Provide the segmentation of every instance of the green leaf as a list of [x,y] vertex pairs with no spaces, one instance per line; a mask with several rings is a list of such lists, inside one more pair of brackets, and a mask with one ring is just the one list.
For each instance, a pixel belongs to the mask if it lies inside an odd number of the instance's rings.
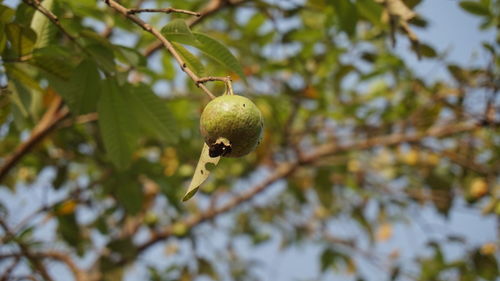
[[[37,10],[34,14],[31,23],[31,27],[37,35],[37,39],[35,43],[35,48],[39,48],[44,47],[48,45],[51,38],[55,33],[55,29],[54,26],[47,17]],[[44,8],[50,11],[53,5],[53,0],[44,0],[43,3]]]
[[217,157],[213,158],[209,156],[209,148],[205,142],[195,171],[190,184],[187,191],[182,200],[186,201],[195,195],[198,190],[200,185],[207,179],[210,174],[210,170],[217,165],[221,157]]
[[497,280],[500,272],[497,261],[494,255],[483,255],[480,251],[476,251],[473,255],[473,262],[478,276],[491,281]]
[[25,27],[20,25],[16,23],[10,23],[6,25],[5,30],[8,40],[10,41],[11,47],[16,55],[21,56],[25,55],[30,54],[34,47],[36,40],[37,36],[35,32],[30,28]]
[[372,0],[360,0],[356,1],[356,7],[360,15],[371,22],[372,24],[376,26],[380,26],[381,24],[382,6],[378,4]]
[[34,50],[33,54],[33,58],[30,63],[43,70],[63,80],[69,80],[72,73],[72,65],[70,64],[71,60],[70,58],[71,56],[65,49],[59,46],[49,46]]
[[145,66],[146,64],[146,58],[136,50],[128,47],[115,45],[115,51],[116,57],[125,63],[134,66]]
[[481,3],[473,1],[464,1],[459,3],[462,9],[472,14],[484,16],[489,16],[491,13],[488,7],[481,4]]
[[60,93],[66,100],[72,112],[77,115],[88,113],[96,111],[101,89],[100,77],[97,66],[92,60],[83,60],[76,68],[71,76],[68,87],[68,90]]
[[434,48],[429,45],[422,43],[421,42],[418,46],[418,50],[414,47],[412,45],[412,49],[417,52],[418,51],[420,55],[424,57],[431,58],[435,58],[437,55],[437,53]]
[[353,36],[356,30],[356,28],[358,17],[356,6],[353,5],[350,0],[340,0],[335,6],[337,9],[337,16],[339,20],[339,25],[340,29],[346,32],[349,36]]
[[171,113],[168,109],[166,103],[152,92],[150,88],[143,84],[139,85],[139,86],[132,88],[130,97],[133,105],[132,110],[136,120],[140,123],[141,129],[150,134],[159,137],[168,142],[175,142],[177,139],[177,135],[175,131],[176,127],[176,123]]
[[193,34],[184,20],[180,19],[176,19],[171,21],[165,26],[161,29],[161,33],[169,40],[180,43],[189,45],[196,46],[200,43]]
[[119,87],[116,80],[110,79],[103,84],[103,90],[98,104],[99,122],[99,127],[107,153],[110,159],[117,168],[122,170],[130,166],[132,154],[135,148],[136,142],[138,135],[137,121],[134,115],[130,114],[131,107],[135,105],[130,103],[130,94],[126,87]]
[[330,249],[325,249],[322,253],[320,259],[321,267],[321,271],[324,272],[330,267],[333,266],[338,256],[336,252],[334,250]]
[[1,22],[0,23],[0,55],[6,47],[7,37],[5,33],[5,24]]
[[57,217],[58,221],[58,225],[57,230],[59,234],[66,243],[70,246],[76,248],[79,255],[82,255],[83,253],[84,240],[81,234],[81,230],[76,220],[75,212],[70,214],[63,215]]
[[11,22],[15,14],[15,11],[9,7],[2,5],[0,5],[0,23],[6,23]]
[[206,35],[199,33],[193,33],[196,38],[202,44],[195,47],[224,66],[238,74],[243,80],[246,80],[243,70],[239,62],[229,50],[229,49],[222,44],[216,40]]
[[199,76],[204,76],[205,70],[204,66],[203,65],[198,58],[181,45],[177,43],[173,42],[172,44],[173,46],[182,58],[186,64],[193,72]]
[[37,90],[35,91],[41,92],[43,91],[38,82],[34,79],[27,73],[26,68],[23,68],[21,64],[6,64],[5,67],[7,75],[10,79],[18,82],[27,88]]
[[123,174],[115,176],[112,182],[112,187],[118,201],[130,215],[135,215],[140,212],[143,201],[144,196],[142,190],[141,184],[134,178],[132,178],[128,173],[123,173]]
[[135,245],[130,237],[126,237],[128,238],[121,238],[110,241],[106,248],[108,248],[114,253],[118,253],[123,258],[130,259],[134,258],[137,254],[137,250]]
[[102,70],[108,73],[112,73],[116,72],[116,63],[115,65],[113,50],[104,46],[105,45],[91,45],[86,47],[87,51],[91,54],[95,61],[99,66]]
[[205,275],[209,277],[213,280],[218,280],[218,275],[211,262],[206,259],[202,258],[198,258],[198,274],[201,275]]

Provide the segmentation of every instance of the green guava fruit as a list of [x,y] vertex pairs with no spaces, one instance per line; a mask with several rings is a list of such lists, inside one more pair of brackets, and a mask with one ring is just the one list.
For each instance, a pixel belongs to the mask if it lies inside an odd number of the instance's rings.
[[253,151],[260,142],[262,137],[263,127],[263,119],[260,111],[254,103],[249,99],[245,97],[236,95],[224,95],[216,98],[209,102],[202,112],[200,123],[200,130],[205,142],[209,147],[209,155],[212,157],[222,156],[227,157],[241,157]]

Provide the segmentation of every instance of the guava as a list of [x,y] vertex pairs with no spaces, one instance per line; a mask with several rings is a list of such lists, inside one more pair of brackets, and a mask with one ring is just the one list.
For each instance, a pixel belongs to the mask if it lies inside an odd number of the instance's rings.
[[225,157],[241,157],[253,151],[260,142],[262,137],[263,127],[263,119],[260,111],[254,103],[249,99],[245,97],[237,95],[224,95],[216,98],[209,102],[202,112],[200,123],[200,130],[205,142],[209,147],[209,153],[210,157],[224,156]]

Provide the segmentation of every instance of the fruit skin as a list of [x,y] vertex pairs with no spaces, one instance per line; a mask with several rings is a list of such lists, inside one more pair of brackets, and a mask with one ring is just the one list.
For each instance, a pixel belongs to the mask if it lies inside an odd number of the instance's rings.
[[209,102],[202,113],[200,121],[200,131],[206,143],[210,148],[210,156],[215,157],[221,155],[225,157],[241,157],[253,151],[260,142],[262,137],[263,125],[263,119],[260,111],[254,103],[249,99],[245,97],[236,95],[224,95],[216,98]]

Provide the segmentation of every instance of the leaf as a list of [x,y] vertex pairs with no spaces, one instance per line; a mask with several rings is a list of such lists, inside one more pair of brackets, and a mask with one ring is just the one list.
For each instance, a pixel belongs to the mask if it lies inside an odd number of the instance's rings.
[[118,59],[119,59],[125,63],[134,66],[145,66],[146,64],[146,58],[136,50],[128,47],[116,45],[114,49]]
[[0,23],[0,54],[1,54],[6,46],[7,41],[7,37],[4,30],[5,30],[5,24],[1,22]]
[[324,272],[330,267],[334,265],[339,256],[337,252],[333,250],[328,248],[323,251],[320,258],[321,267],[321,271]]
[[469,13],[472,14],[484,16],[489,16],[491,13],[490,9],[486,6],[478,2],[474,1],[463,1],[459,3],[460,7]]
[[209,147],[205,142],[194,174],[190,184],[187,191],[182,200],[182,201],[186,201],[193,197],[198,190],[200,185],[207,179],[210,173],[209,166],[215,167],[218,163],[220,159],[220,156],[213,158],[209,156]]
[[[54,25],[50,22],[48,18],[39,11],[37,10],[34,14],[31,23],[31,27],[37,35],[37,39],[35,43],[35,48],[39,48],[47,46],[51,38],[54,34],[55,28],[54,30]],[[43,3],[44,8],[50,11],[53,5],[53,0],[44,0]]]
[[500,272],[497,261],[495,255],[483,255],[480,251],[476,251],[473,255],[472,259],[478,276],[483,278],[486,280],[492,280],[490,281],[498,280],[497,278]]
[[[418,52],[424,57],[431,58],[435,58],[437,55],[437,53],[434,48],[429,45],[423,43],[419,43],[417,47],[414,45],[412,45],[412,47],[413,51]],[[418,51],[417,49],[415,48],[418,48]]]
[[15,11],[9,7],[8,7],[4,5],[0,5],[0,23],[7,23],[11,21],[15,14]]
[[131,101],[134,106],[131,109],[135,115],[135,119],[141,124],[141,129],[150,134],[159,137],[168,142],[176,142],[177,138],[177,135],[175,131],[176,127],[174,117],[168,109],[166,103],[152,92],[150,88],[143,84],[131,89]]
[[76,248],[79,255],[83,255],[83,244],[84,240],[81,234],[81,230],[76,219],[76,213],[71,213],[65,215],[57,216],[58,221],[58,225],[57,230],[59,234],[66,243],[70,246]]
[[381,24],[382,6],[376,3],[372,0],[359,0],[357,1],[356,2],[356,7],[360,15],[368,20],[374,25],[376,26],[380,26]]
[[198,274],[201,275],[205,275],[209,277],[213,280],[217,280],[218,279],[218,275],[212,264],[206,259],[202,258],[198,258]]
[[31,53],[35,44],[37,36],[35,32],[30,28],[25,27],[20,25],[16,23],[10,23],[6,25],[5,30],[7,37],[11,44],[11,47],[17,56],[23,56]]
[[137,250],[135,245],[130,237],[126,237],[128,238],[120,238],[110,241],[106,248],[110,249],[113,253],[118,253],[121,257],[126,259],[130,259],[134,258],[137,254]]
[[222,44],[216,40],[206,35],[199,33],[193,33],[196,38],[202,44],[195,47],[224,66],[238,74],[243,80],[246,80],[243,70],[239,62],[227,48]]
[[66,91],[59,93],[66,99],[71,110],[75,115],[79,115],[96,111],[101,89],[100,77],[97,66],[92,60],[83,60],[76,68],[73,72],[68,85],[69,89]]
[[130,165],[132,153],[133,153],[138,135],[138,129],[136,124],[135,116],[130,113],[130,107],[135,105],[129,103],[129,93],[125,87],[119,87],[116,80],[109,79],[105,81],[100,99],[98,104],[99,122],[99,127],[107,153],[110,159],[117,168],[121,170],[125,169]]
[[118,201],[130,215],[135,215],[140,212],[143,201],[144,195],[140,183],[129,175],[125,173],[123,175],[119,175],[115,177],[113,184],[114,192]]
[[336,3],[335,7],[337,8],[337,17],[338,15],[340,29],[346,32],[349,36],[353,36],[355,34],[358,17],[357,11],[356,7],[352,4],[350,0],[341,0]]
[[169,40],[180,43],[195,46],[201,43],[198,42],[196,37],[193,34],[184,20],[180,19],[176,19],[171,21],[161,29],[161,34]]
[[33,54],[33,58],[30,63],[43,70],[63,80],[68,81],[73,71],[73,67],[70,63],[70,59],[71,55],[67,50],[60,46],[46,46],[48,47],[41,48],[34,50]]
[[377,241],[382,242],[389,240],[392,236],[393,234],[393,229],[392,225],[388,223],[384,223],[378,227],[376,234]]
[[91,45],[87,47],[86,48],[86,49],[92,56],[96,62],[100,67],[102,70],[108,73],[114,73],[116,70],[116,65],[114,59],[114,55],[112,50],[108,48],[103,45]]
[[181,45],[177,43],[173,42],[172,44],[173,46],[182,58],[187,65],[193,72],[199,76],[204,76],[205,70],[204,66],[203,65],[199,60],[197,57],[192,54],[185,48]]

